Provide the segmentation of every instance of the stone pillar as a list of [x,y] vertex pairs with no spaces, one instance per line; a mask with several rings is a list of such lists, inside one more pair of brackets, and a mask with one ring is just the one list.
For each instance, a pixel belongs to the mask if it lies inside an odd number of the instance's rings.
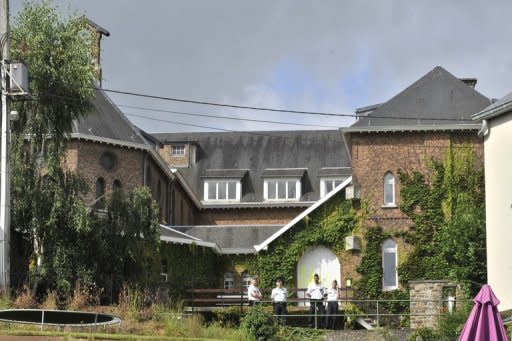
[[443,308],[443,288],[454,285],[448,281],[444,280],[422,280],[418,281],[409,281],[410,299],[410,328],[415,329],[422,327],[437,328],[438,326],[438,320]]

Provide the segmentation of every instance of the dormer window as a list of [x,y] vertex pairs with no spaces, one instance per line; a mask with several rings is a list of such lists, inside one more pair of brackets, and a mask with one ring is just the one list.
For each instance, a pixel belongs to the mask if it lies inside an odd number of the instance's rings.
[[320,182],[320,197],[323,197],[332,191],[343,182],[347,178],[322,178]]
[[299,200],[301,193],[301,183],[299,179],[290,179],[265,179],[264,184],[264,200],[270,201]]
[[183,145],[173,145],[171,148],[171,156],[176,157],[180,157],[185,156],[185,146]]
[[263,197],[265,201],[298,201],[301,197],[301,180],[307,169],[303,168],[268,168],[263,171],[262,176],[264,180]]
[[241,184],[239,180],[226,180],[224,179],[220,180],[211,179],[205,180],[204,187],[204,201],[240,201]]

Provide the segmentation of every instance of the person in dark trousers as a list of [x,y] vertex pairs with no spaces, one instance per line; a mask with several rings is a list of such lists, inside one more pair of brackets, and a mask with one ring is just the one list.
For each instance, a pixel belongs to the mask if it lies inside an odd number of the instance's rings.
[[321,283],[318,274],[314,274],[314,282],[308,286],[306,293],[306,297],[310,299],[310,305],[309,312],[308,325],[310,328],[317,327],[321,328],[321,321],[324,321],[323,316],[325,313],[324,305],[323,302],[326,295],[325,287]]
[[287,304],[286,302],[288,295],[287,289],[283,287],[283,281],[280,279],[276,279],[276,288],[272,289],[271,298],[273,302],[274,314],[280,321],[282,325],[286,325]]
[[335,279],[332,283],[331,288],[327,289],[327,306],[326,329],[335,329],[336,326],[337,316],[339,313],[339,307],[338,303],[339,297],[339,291],[338,284]]

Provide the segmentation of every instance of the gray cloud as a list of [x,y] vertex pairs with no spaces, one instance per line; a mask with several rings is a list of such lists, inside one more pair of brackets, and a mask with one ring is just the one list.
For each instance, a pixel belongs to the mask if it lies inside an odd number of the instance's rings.
[[[163,1],[154,0],[148,1],[62,0],[57,2],[65,9],[68,5],[86,13],[91,19],[109,30],[112,35],[103,41],[104,87],[168,96],[199,99],[209,101],[344,113],[352,113],[354,108],[386,100],[438,64],[460,77],[478,77],[477,89],[488,97],[499,97],[512,90],[512,82],[508,77],[512,70],[510,39],[512,35],[512,22],[508,19],[512,9],[511,1],[334,1],[293,0],[270,1]],[[349,125],[351,120],[269,113],[241,111],[146,100],[114,95],[115,103],[148,106],[174,110],[246,116],[257,118],[337,126]],[[232,129],[294,129],[289,127],[150,113],[142,114],[166,119]],[[178,126],[133,118],[136,124],[149,131],[196,130],[200,128]],[[21,5],[13,3],[13,12]],[[127,108],[126,112],[142,112]]]

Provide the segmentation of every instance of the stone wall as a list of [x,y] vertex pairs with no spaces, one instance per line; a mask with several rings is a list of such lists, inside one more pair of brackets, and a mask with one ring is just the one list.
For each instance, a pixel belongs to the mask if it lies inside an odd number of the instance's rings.
[[410,297],[410,326],[413,330],[421,327],[436,328],[438,327],[439,317],[443,310],[444,305],[443,302],[443,290],[448,287],[453,287],[455,286],[448,281],[442,280],[425,280],[421,281],[409,281]]

